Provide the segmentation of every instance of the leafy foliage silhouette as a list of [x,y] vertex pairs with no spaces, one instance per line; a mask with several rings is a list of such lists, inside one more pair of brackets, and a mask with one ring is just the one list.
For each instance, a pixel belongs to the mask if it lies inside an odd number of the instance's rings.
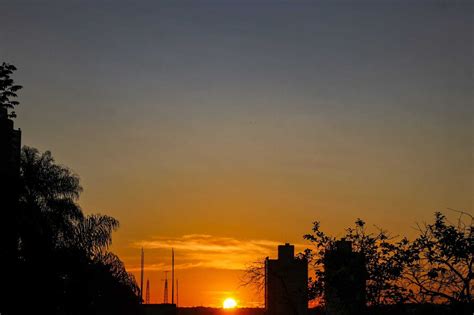
[[[352,242],[354,251],[363,253],[365,257],[365,261],[367,273],[366,290],[366,297],[369,305],[375,305],[407,302],[406,290],[399,282],[404,266],[404,262],[400,258],[399,249],[407,246],[408,240],[405,238],[399,241],[395,242],[393,237],[386,231],[380,229],[375,233],[369,233],[363,220],[357,219],[352,227],[346,229],[345,239]],[[336,240],[321,231],[319,222],[314,222],[312,232],[303,237],[314,244],[315,248],[309,251],[309,255],[312,259],[316,277],[314,281],[310,282],[310,287],[313,294],[312,298],[317,298],[324,302],[324,288],[325,284],[324,259],[326,251],[334,248]]]
[[[462,304],[462,311],[472,308],[473,300],[472,292],[473,280],[474,248],[474,238],[473,217],[462,211],[457,224],[450,224],[442,213],[436,211],[434,223],[417,226],[419,234],[412,242],[405,238],[393,237],[385,230],[378,228],[376,233],[367,233],[366,223],[360,219],[356,221],[354,227],[346,229],[346,240],[352,241],[354,251],[363,253],[365,257],[368,276],[366,283],[366,294],[368,305],[376,307],[381,305],[407,303],[449,303],[457,310],[457,304]],[[315,247],[308,253],[312,260],[316,278],[310,285],[313,298],[317,298],[324,302],[324,256],[327,250],[333,248],[335,240],[321,231],[319,222],[314,222],[312,233],[303,237],[312,242]],[[468,216],[468,221],[464,220]]]
[[408,283],[411,290],[415,291],[414,300],[420,302],[432,302],[458,304],[474,303],[472,289],[474,282],[474,232],[473,217],[467,213],[458,211],[459,215],[457,223],[450,223],[442,213],[436,211],[434,223],[418,225],[419,236],[408,248],[403,251],[404,260],[408,263],[403,273],[403,279]]
[[[435,212],[434,223],[418,225],[418,236],[411,242],[405,237],[395,237],[383,229],[376,227],[376,232],[369,233],[363,220],[357,218],[353,227],[347,228],[344,238],[352,242],[353,250],[364,254],[367,273],[366,290],[367,303],[373,312],[379,311],[405,312],[406,309],[388,309],[386,305],[406,305],[414,312],[413,305],[418,305],[421,313],[443,312],[457,314],[472,314],[474,302],[472,293],[474,270],[474,218],[469,214],[458,210],[459,216],[457,224],[451,224],[441,212]],[[335,248],[336,239],[322,231],[320,221],[314,221],[311,233],[304,235],[304,239],[312,242],[313,248],[309,248],[300,254],[310,261],[314,278],[309,278],[309,300],[313,299],[324,305],[325,276],[324,263],[327,251]],[[264,269],[262,261],[248,265],[241,281],[242,285],[250,285],[260,292],[264,289]],[[434,309],[429,307],[429,303],[448,304],[449,308]]]
[[[112,232],[118,228],[119,222],[112,217],[95,214],[85,216],[77,203],[82,188],[79,183],[79,177],[66,167],[56,164],[50,152],[39,153],[35,148],[22,147],[20,177],[22,182],[20,194],[20,227],[18,253],[20,268],[25,271],[22,275],[36,293],[33,299],[36,310],[53,314],[129,314],[135,312],[139,303],[138,290],[134,277],[128,273],[119,258],[107,250],[112,242]],[[28,313],[29,305],[19,306],[19,313]]]
[[1,153],[0,201],[1,209],[0,268],[4,274],[0,288],[0,313],[8,315],[25,314],[136,314],[139,306],[138,287],[133,276],[127,272],[119,258],[108,250],[112,242],[112,233],[119,227],[119,222],[111,217],[97,214],[85,215],[77,203],[82,189],[78,176],[65,166],[57,164],[49,151],[41,153],[36,149],[25,146],[19,152],[19,132],[13,131],[13,122],[9,119],[17,116],[14,111],[7,113],[19,104],[16,92],[22,88],[14,83],[11,74],[16,70],[15,66],[4,62],[0,66],[0,83]]
[[[0,108],[11,109],[20,104],[19,102],[11,99],[17,97],[16,92],[23,87],[15,84],[13,80],[10,76],[13,72],[18,69],[13,65],[3,62],[0,66]],[[11,119],[17,116],[13,110],[9,115]]]

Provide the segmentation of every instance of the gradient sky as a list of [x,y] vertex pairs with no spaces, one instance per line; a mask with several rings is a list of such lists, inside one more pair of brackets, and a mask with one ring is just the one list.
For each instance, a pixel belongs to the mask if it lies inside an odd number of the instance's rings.
[[79,173],[85,190],[80,201],[84,211],[110,214],[122,222],[112,248],[138,277],[140,246],[146,247],[146,277],[151,280],[153,302],[161,301],[163,270],[169,269],[170,247],[176,248],[181,305],[220,305],[228,294],[237,298],[241,305],[257,305],[261,298],[238,286],[242,268],[249,262],[276,254],[276,244],[287,241],[305,246],[301,236],[310,231],[312,221],[321,219],[323,228],[337,237],[358,217],[399,234],[413,235],[414,221],[430,220],[434,211],[454,208],[472,212],[474,179],[473,170],[473,3],[468,1],[344,1],[0,1],[0,59],[17,65],[16,81],[23,85],[16,123],[23,131],[23,144],[52,151],[57,160]]

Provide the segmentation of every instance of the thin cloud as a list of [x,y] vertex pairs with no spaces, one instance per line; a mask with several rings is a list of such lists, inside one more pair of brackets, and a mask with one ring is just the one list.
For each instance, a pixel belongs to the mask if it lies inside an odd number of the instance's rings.
[[[162,251],[174,249],[177,256],[175,269],[205,268],[212,268],[230,270],[244,270],[248,264],[264,258],[268,256],[273,257],[277,256],[277,247],[281,242],[269,240],[240,240],[235,238],[215,236],[204,234],[190,234],[177,237],[156,237],[150,240],[143,240],[133,243],[132,246],[138,248],[143,248],[147,251]],[[145,266],[147,270],[165,270],[169,269],[169,265],[165,264],[154,264]],[[307,246],[303,244],[295,244],[296,251],[301,251]],[[139,266],[131,266],[130,271],[138,270]]]

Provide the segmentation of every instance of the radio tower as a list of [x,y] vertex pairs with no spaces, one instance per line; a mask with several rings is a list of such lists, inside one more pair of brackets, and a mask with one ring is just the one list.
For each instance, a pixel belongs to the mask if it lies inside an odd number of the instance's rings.
[[141,271],[140,288],[140,296],[141,298],[140,303],[143,303],[143,289],[144,271],[144,251],[142,247],[141,252]]
[[179,301],[179,292],[178,279],[176,279],[176,307],[178,307]]
[[171,288],[172,286],[171,291],[172,296],[171,299],[171,303],[174,304],[174,250],[172,247],[172,279]]
[[168,271],[165,271],[165,275],[164,290],[164,299],[163,303],[166,304],[168,304],[168,281],[167,277]]
[[150,304],[150,284],[149,279],[147,279],[146,290],[146,295],[145,302],[146,304]]

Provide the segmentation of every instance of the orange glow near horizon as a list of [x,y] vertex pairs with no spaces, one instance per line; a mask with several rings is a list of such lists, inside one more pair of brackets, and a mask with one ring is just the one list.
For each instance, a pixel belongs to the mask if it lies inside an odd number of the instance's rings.
[[[239,307],[263,307],[263,292],[256,292],[254,287],[242,286],[242,278],[244,274],[244,270],[248,265],[257,261],[262,261],[267,257],[277,257],[277,247],[286,241],[274,241],[263,239],[250,239],[199,234],[190,234],[174,237],[153,237],[149,239],[130,243],[127,252],[118,253],[123,258],[128,271],[133,273],[138,283],[140,283],[140,252],[143,247],[145,254],[144,283],[148,278],[150,282],[151,303],[163,303],[165,272],[171,270],[171,248],[174,248],[175,256],[175,279],[179,279],[179,306],[207,306],[221,308],[224,297],[231,297],[238,302]],[[297,253],[302,251],[310,244],[293,242]],[[116,234],[120,236],[120,231]]]

